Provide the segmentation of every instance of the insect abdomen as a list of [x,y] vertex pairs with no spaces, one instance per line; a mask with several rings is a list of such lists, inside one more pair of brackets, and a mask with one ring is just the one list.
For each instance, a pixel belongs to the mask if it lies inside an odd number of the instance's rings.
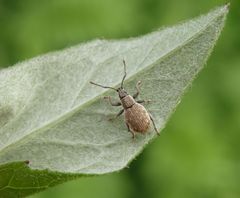
[[125,118],[126,122],[128,125],[131,131],[138,132],[142,133],[147,132],[148,128],[149,130],[150,122],[151,122],[150,119],[149,115],[145,108],[141,104],[135,103],[131,108],[125,109]]

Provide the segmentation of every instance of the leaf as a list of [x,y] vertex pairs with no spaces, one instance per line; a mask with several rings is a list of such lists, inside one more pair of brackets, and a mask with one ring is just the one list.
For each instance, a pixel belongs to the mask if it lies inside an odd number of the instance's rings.
[[118,98],[115,91],[100,88],[89,84],[89,80],[106,85],[118,87],[123,75],[122,59],[126,59],[128,75],[124,86],[132,95],[135,91],[135,85],[138,80],[142,80],[141,98],[153,100],[146,107],[153,116],[158,129],[162,129],[179,102],[182,95],[191,82],[202,68],[208,57],[223,27],[226,15],[228,11],[228,5],[216,9],[205,15],[173,27],[154,32],[141,37],[122,40],[96,40],[67,49],[37,57],[0,71],[0,192],[0,197],[22,197],[71,179],[85,175],[99,175],[120,170],[128,165],[141,151],[146,144],[157,136],[153,130],[144,135],[138,134],[134,142],[124,123],[124,117],[109,121],[120,109],[111,107],[102,97],[108,95]]

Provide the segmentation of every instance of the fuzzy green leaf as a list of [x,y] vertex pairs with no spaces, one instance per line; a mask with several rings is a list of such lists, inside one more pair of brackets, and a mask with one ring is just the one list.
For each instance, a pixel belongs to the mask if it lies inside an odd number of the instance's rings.
[[[132,95],[135,91],[135,85],[138,80],[142,80],[141,99],[151,99],[152,103],[145,106],[153,116],[158,129],[162,129],[179,102],[184,92],[198,73],[203,67],[223,27],[228,9],[227,5],[218,8],[205,15],[173,27],[154,32],[141,37],[123,40],[96,40],[67,49],[37,57],[0,71],[0,192],[0,197],[21,197],[47,188],[53,185],[84,175],[91,175],[102,174],[117,171],[127,166],[131,160],[135,158],[147,143],[157,136],[153,130],[144,135],[138,134],[134,142],[124,123],[124,117],[109,121],[120,109],[112,107],[102,98],[106,95],[114,96],[117,101],[116,92],[89,85],[90,80],[105,85],[118,87],[123,75],[122,59],[126,59],[128,75],[124,86]],[[26,160],[31,163],[26,164]]]

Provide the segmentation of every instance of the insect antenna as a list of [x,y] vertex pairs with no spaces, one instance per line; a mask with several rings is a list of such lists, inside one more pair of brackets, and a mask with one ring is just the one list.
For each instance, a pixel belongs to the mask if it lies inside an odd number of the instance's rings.
[[126,77],[127,73],[126,72],[126,64],[124,58],[123,60],[124,70],[124,74],[121,84],[121,88],[123,88],[124,81]]
[[107,88],[112,89],[116,91],[118,90],[112,87],[106,86],[105,86],[95,83],[91,81],[89,82],[92,84],[103,88]]

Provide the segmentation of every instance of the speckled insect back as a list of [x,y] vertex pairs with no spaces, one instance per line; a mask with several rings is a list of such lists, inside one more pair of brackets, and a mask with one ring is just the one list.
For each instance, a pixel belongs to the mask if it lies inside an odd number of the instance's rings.
[[142,103],[149,102],[149,100],[145,101],[146,100],[135,100],[138,96],[140,92],[140,87],[141,81],[138,82],[136,86],[137,92],[132,96],[130,95],[124,90],[123,85],[125,79],[127,74],[126,71],[126,65],[124,60],[123,59],[124,71],[124,75],[121,83],[121,87],[117,88],[117,89],[112,87],[106,86],[101,85],[93,82],[90,82],[90,83],[103,88],[109,88],[114,90],[118,92],[120,100],[121,101],[114,102],[112,101],[110,96],[104,98],[109,100],[109,103],[113,106],[121,106],[124,108],[115,116],[117,117],[124,113],[125,118],[125,122],[129,132],[131,132],[134,139],[135,135],[135,132],[140,133],[146,133],[150,127],[151,121],[153,124],[154,129],[159,136],[159,133],[155,125],[155,123],[152,116],[147,111],[144,106],[139,103]]
[[144,106],[140,105],[142,104],[135,103],[131,108],[125,109],[125,121],[128,125],[130,130],[133,131],[143,133],[147,132],[150,126],[150,117]]

